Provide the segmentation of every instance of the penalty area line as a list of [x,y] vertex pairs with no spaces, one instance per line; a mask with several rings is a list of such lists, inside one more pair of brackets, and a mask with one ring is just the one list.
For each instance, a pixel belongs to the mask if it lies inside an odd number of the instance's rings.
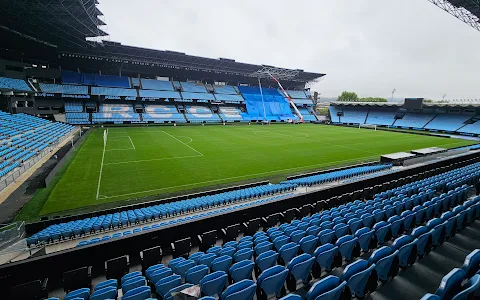
[[128,136],[129,139],[132,145],[133,149],[136,149],[130,136]]
[[265,175],[270,174],[281,173],[286,171],[290,171],[302,169],[307,169],[311,167],[317,167],[333,165],[340,163],[354,161],[361,161],[373,158],[378,158],[379,155],[372,156],[362,157],[359,158],[343,160],[334,161],[306,166],[302,166],[278,170],[274,170],[260,173],[255,173],[238,176],[223,178],[212,180],[200,182],[186,184],[155,189],[136,192],[110,196],[103,195],[101,199],[107,199],[133,195],[152,192],[157,191],[167,190],[182,187],[195,186],[207,183],[211,183],[227,181],[233,179],[238,179],[253,176],[252,178],[259,175]]
[[200,155],[203,156],[203,154],[192,147],[184,142],[164,131],[161,131],[164,133],[174,139],[186,146]]
[[[104,142],[104,146],[103,148],[101,164],[99,178],[97,187],[96,200],[100,199],[99,198],[99,194],[101,182],[102,173],[103,171],[104,159],[106,148],[106,142]],[[107,139],[108,137],[108,129],[107,127],[106,134]]]

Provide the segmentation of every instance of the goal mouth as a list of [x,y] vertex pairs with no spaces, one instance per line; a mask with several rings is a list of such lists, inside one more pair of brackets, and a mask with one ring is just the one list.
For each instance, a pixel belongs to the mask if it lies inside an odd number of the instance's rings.
[[377,130],[377,125],[373,124],[359,124],[358,128],[361,129],[361,128],[365,128],[370,129]]

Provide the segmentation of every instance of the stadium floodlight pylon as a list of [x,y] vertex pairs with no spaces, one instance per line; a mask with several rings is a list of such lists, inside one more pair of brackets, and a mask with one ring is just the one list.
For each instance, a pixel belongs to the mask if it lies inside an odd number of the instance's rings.
[[[285,99],[286,97],[293,108],[296,114],[299,116],[300,122],[304,123],[304,119],[302,115],[299,111],[295,104],[283,87],[278,79],[287,79],[295,77],[299,74],[299,70],[293,70],[278,68],[267,66],[263,66],[263,68],[253,73],[252,76],[256,76],[258,79],[260,87],[260,90],[262,94],[262,102],[264,106],[263,99],[263,95],[261,86],[260,82],[260,78],[270,78],[274,80],[277,84],[284,95]],[[265,105],[264,107],[264,115],[265,113]],[[274,73],[277,77],[273,76]],[[265,114],[263,118],[266,118]]]
[[452,15],[463,22],[469,25],[476,30],[480,31],[480,18],[478,14],[480,7],[480,0],[472,0],[454,1],[455,5],[450,2],[454,2],[450,0],[427,0],[432,3],[438,7]]

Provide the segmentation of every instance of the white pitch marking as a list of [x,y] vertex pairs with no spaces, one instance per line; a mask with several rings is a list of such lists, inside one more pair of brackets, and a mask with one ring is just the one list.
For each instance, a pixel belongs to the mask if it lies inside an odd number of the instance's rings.
[[[99,193],[101,181],[102,174],[104,162],[104,158],[106,149],[106,143],[104,143],[103,151],[102,156],[100,172],[98,183],[96,196],[96,200],[100,199],[99,198]],[[106,133],[107,139],[108,137],[108,129],[107,127]]]
[[[231,177],[193,183],[181,185],[155,189],[137,192],[130,193],[111,196],[103,196],[103,198],[115,198],[125,196],[138,194],[164,190],[181,187],[194,186],[200,184],[218,182],[224,181],[232,179],[237,179],[252,176],[263,175],[280,172],[301,169],[305,168],[316,167],[344,162],[353,161],[359,161],[371,158],[378,158],[378,154],[374,156],[371,156],[359,158],[345,160],[333,161],[326,163],[304,166],[297,167],[271,171],[259,173],[248,174],[240,176]],[[201,156],[196,156],[199,157]]]
[[131,150],[135,150],[135,148],[126,148],[122,149],[109,149],[104,151],[124,151]]
[[136,149],[130,136],[128,136],[129,139],[132,145],[133,149]]
[[162,132],[171,137],[175,139],[176,140],[189,148],[202,156],[203,156],[203,154],[187,144],[183,142],[177,138],[164,131],[162,131]]
[[190,140],[190,141],[186,143],[189,144],[194,141],[193,140],[193,139],[187,136],[178,136],[177,134],[177,137],[182,137],[186,138]]
[[106,165],[113,165],[120,164],[137,163],[142,162],[157,161],[164,160],[179,159],[188,158],[201,157],[204,155],[195,155],[191,156],[182,156],[170,157],[153,159],[141,160],[129,161],[115,162],[103,164]]

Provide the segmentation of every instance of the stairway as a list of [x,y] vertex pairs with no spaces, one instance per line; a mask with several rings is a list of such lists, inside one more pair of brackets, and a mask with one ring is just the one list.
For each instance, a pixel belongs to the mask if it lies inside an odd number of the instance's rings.
[[411,267],[399,273],[399,275],[370,295],[367,299],[378,300],[387,300],[421,299],[425,293],[434,293],[439,286],[442,278],[454,268],[461,268],[465,258],[471,251],[480,248],[480,241],[478,237],[480,234],[480,221],[476,220],[453,237],[435,249],[422,259],[418,261]]
[[426,126],[436,118],[439,114],[436,114],[434,117],[421,127],[424,128],[426,127],[424,126]]
[[368,107],[367,111],[366,118],[365,116],[364,124],[367,124],[367,120],[369,115],[370,110]]

